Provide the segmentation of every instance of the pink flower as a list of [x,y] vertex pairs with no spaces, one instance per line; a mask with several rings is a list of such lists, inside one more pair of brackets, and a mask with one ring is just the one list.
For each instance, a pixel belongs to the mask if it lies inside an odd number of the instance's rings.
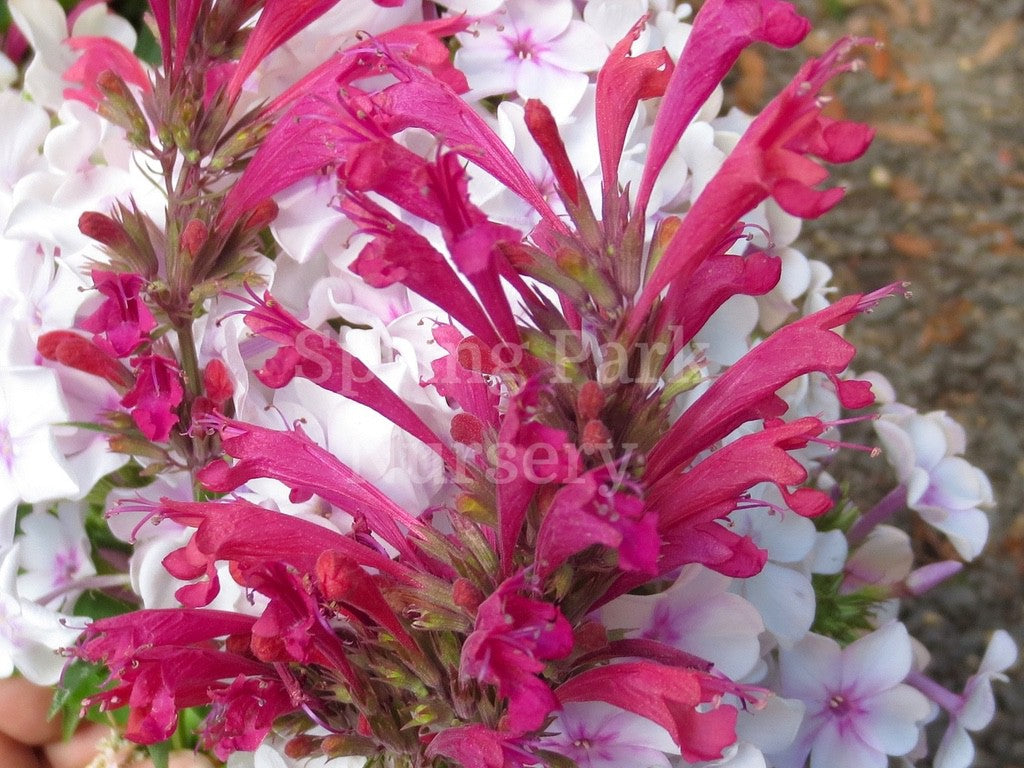
[[[842,196],[842,189],[819,191],[813,188],[827,177],[826,170],[805,155],[811,154],[829,162],[848,162],[862,155],[871,141],[872,131],[863,124],[835,121],[822,116],[818,93],[826,81],[852,66],[841,62],[858,41],[844,38],[820,59],[807,62],[790,84],[757,117],[689,211],[643,289],[630,318],[630,329],[638,329],[660,292],[671,283],[679,291],[701,263],[723,242],[737,220],[771,195],[785,211],[809,219],[820,215],[836,204]],[[637,211],[645,202],[644,191],[653,187],[653,176],[638,192]],[[660,166],[653,147],[645,168],[645,174]],[[663,108],[659,114],[659,121],[681,120],[673,111]],[[680,79],[684,70],[681,62],[673,76]],[[746,5],[771,0],[750,0]],[[680,133],[687,121],[678,122]],[[691,106],[695,112],[703,100]],[[672,145],[666,145],[665,157]]]
[[[694,21],[694,25],[667,88],[655,123],[642,179],[637,192],[633,215],[642,215],[657,177],[686,127],[735,62],[742,50],[755,41],[763,41],[779,47],[788,48],[800,42],[810,30],[810,23],[798,14],[790,3],[779,0],[713,0],[704,4]],[[755,206],[751,205],[738,212],[737,217]],[[772,110],[774,105],[769,105],[762,115]]]
[[[140,743],[151,744],[167,739],[177,727],[177,710],[214,701],[232,702],[232,706],[215,708],[209,720],[215,722],[242,707],[252,710],[258,704],[265,709],[255,722],[247,718],[254,729],[246,738],[262,740],[274,718],[296,707],[286,694],[271,667],[239,653],[212,649],[210,641],[218,637],[247,638],[255,622],[254,618],[226,612],[174,609],[141,611],[93,622],[86,637],[74,651],[79,657],[107,664],[116,686],[92,697],[91,703],[99,703],[105,709],[119,708],[128,703],[130,712],[125,732],[127,737]],[[245,687],[223,681],[239,675],[250,681]],[[223,751],[215,727],[212,732],[218,754]]]
[[123,81],[137,86],[144,92],[150,92],[152,88],[148,75],[137,57],[120,43],[108,37],[72,37],[67,39],[66,44],[73,49],[83,52],[78,58],[64,73],[64,79],[70,82],[79,84],[79,88],[66,88],[63,94],[65,99],[79,100],[95,110],[106,97],[99,85],[100,75],[107,71],[111,71]]
[[494,730],[479,724],[447,729],[432,736],[425,752],[427,758],[446,757],[454,761],[463,768],[525,768],[536,764],[536,758],[519,745],[519,740],[516,736]]
[[157,354],[149,354],[131,359],[136,375],[135,385],[121,398],[121,404],[130,410],[133,420],[140,430],[150,441],[159,442],[167,440],[173,427],[178,423],[179,418],[176,410],[183,400],[184,394],[181,378],[181,372],[175,360]]
[[142,290],[147,281],[139,274],[111,272],[94,268],[91,273],[94,285],[106,298],[97,310],[81,322],[82,328],[93,333],[95,342],[102,348],[117,357],[125,357],[131,354],[142,344],[148,341],[150,332],[157,327],[156,320],[143,299]]
[[450,450],[416,413],[360,360],[340,346],[336,341],[307,327],[282,307],[268,292],[261,301],[253,296],[253,309],[246,314],[245,323],[254,332],[281,345],[277,352],[255,373],[262,383],[272,388],[284,387],[295,376],[307,378],[327,390],[336,392],[377,411],[436,451],[450,466],[456,463]]
[[570,557],[593,545],[601,545],[617,552],[619,569],[633,571],[650,576],[657,572],[660,541],[657,530],[657,515],[638,495],[639,488],[618,489],[610,467],[606,466],[586,473],[578,479],[561,487],[554,495],[538,532],[537,551],[538,574],[545,579]]
[[555,605],[518,594],[524,587],[523,575],[519,574],[506,580],[479,606],[474,630],[463,644],[460,667],[460,676],[497,686],[498,695],[508,699],[508,709],[502,729],[516,735],[540,728],[549,712],[558,707],[558,702],[547,683],[537,676],[546,667],[544,662],[564,658],[573,648],[572,628]]
[[131,382],[131,375],[127,368],[112,355],[98,344],[72,331],[52,331],[41,335],[37,341],[37,350],[44,359],[54,361],[73,369],[80,370],[104,379],[120,389],[127,389]]

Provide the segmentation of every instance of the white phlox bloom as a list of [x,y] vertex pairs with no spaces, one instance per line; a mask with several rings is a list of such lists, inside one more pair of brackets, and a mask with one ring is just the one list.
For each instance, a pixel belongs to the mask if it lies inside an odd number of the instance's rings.
[[43,157],[46,163],[17,180],[12,191],[12,205],[3,235],[37,244],[50,253],[59,248],[61,259],[83,275],[93,263],[107,261],[102,249],[78,229],[80,214],[87,211],[108,212],[116,200],[127,201],[129,197],[158,224],[162,226],[166,201],[143,170],[144,157],[133,153],[122,129],[101,118],[81,102],[67,101],[59,108],[57,125],[49,131],[43,144]]
[[471,90],[467,96],[470,100],[514,92],[524,99],[536,98],[545,103],[556,117],[568,115],[581,99],[590,79],[588,73],[596,71],[604,62],[609,49],[595,30],[575,17],[572,0],[510,0],[459,37],[461,47],[455,54],[455,64],[467,77]]
[[4,124],[0,132],[0,230],[5,228],[11,204],[11,197],[14,185],[21,177],[41,167],[44,162],[38,152],[50,128],[50,120],[45,110],[29,101],[19,91],[0,91],[0,112],[4,117]]
[[601,622],[610,630],[626,629],[626,636],[659,641],[714,663],[716,669],[732,679],[742,678],[752,671],[761,656],[758,635],[765,628],[757,609],[745,599],[728,591],[733,579],[696,564],[683,566],[674,584],[664,591],[654,595],[622,595],[600,609]]
[[64,624],[70,618],[21,596],[18,590],[18,568],[21,558],[18,544],[0,555],[0,677],[9,677],[16,668],[25,678],[39,685],[54,685],[58,680],[66,660],[57,653],[58,649],[72,645],[82,629],[73,623]]
[[1001,629],[994,632],[977,672],[968,681],[955,711],[950,713],[950,723],[941,740],[933,759],[933,768],[967,768],[974,759],[974,745],[967,732],[981,730],[991,722],[995,713],[995,702],[992,689],[992,680],[1008,682],[1008,677],[1003,673],[1017,662],[1018,647],[1006,631]]
[[[729,526],[736,534],[749,536],[757,546],[767,551],[768,559],[760,572],[748,578],[735,580],[731,589],[757,607],[766,629],[780,646],[788,648],[805,636],[813,623],[815,612],[815,596],[810,577],[812,573],[834,573],[840,569],[846,556],[845,540],[839,532],[818,533],[813,522],[790,511],[782,511],[762,507],[735,510],[729,517]],[[780,506],[783,499],[774,486],[762,484],[751,489],[751,497]]]
[[910,537],[906,532],[889,525],[878,525],[870,532],[864,542],[853,551],[846,563],[844,570],[843,590],[849,592],[865,586],[890,586],[900,583],[909,576],[913,565],[913,554]]
[[19,525],[23,535],[18,538],[21,574],[17,577],[18,595],[56,610],[70,611],[83,589],[77,583],[96,572],[90,557],[90,548],[82,520],[82,511],[77,503],[65,502],[57,505],[56,514],[40,505],[21,520]]
[[18,500],[33,503],[77,496],[80,490],[65,465],[64,459],[56,446],[53,425],[66,420],[68,416],[53,371],[37,367],[0,368],[0,522],[0,546],[10,545],[13,535],[13,512]]
[[903,624],[892,622],[842,648],[832,639],[811,633],[790,649],[780,651],[780,693],[784,696],[801,699],[806,707],[804,719],[791,748],[769,757],[776,768],[801,768],[810,754],[810,768],[886,768],[889,755],[899,756],[908,753],[918,742],[920,725],[930,713],[929,703],[923,694],[903,682],[911,670],[912,651],[910,638]]
[[907,493],[907,506],[916,511],[923,520],[944,533],[965,560],[970,560],[979,555],[988,537],[989,520],[984,510],[994,503],[992,487],[985,473],[962,458],[966,445],[966,436],[962,427],[942,411],[920,414],[914,409],[898,403],[884,405],[880,417],[874,425],[888,460]]
[[679,755],[679,749],[665,730],[651,721],[603,702],[570,702],[558,711],[553,722],[545,730],[549,735],[540,740],[540,748],[549,748],[573,760],[579,768],[621,768],[626,765],[640,768],[670,768],[673,764],[668,755]]

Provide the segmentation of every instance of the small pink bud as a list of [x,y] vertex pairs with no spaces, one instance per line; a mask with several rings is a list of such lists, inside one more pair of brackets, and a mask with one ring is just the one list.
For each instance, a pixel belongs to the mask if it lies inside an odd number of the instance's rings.
[[961,571],[963,567],[963,563],[953,560],[948,560],[929,564],[916,569],[907,576],[905,583],[907,589],[913,596],[920,596]]
[[454,603],[471,615],[475,615],[484,597],[480,590],[470,582],[463,578],[459,578],[454,582],[452,591]]
[[131,377],[129,371],[113,357],[90,340],[69,331],[53,331],[43,334],[37,341],[37,349],[43,358],[103,378],[115,386],[124,390],[131,384]]
[[611,436],[607,428],[600,420],[592,419],[585,426],[581,438],[581,447],[584,451],[593,452],[611,444]]
[[278,206],[273,200],[268,198],[257,204],[249,213],[244,225],[244,228],[248,230],[259,230],[270,224],[278,216]]
[[112,218],[101,213],[90,211],[86,211],[80,216],[78,224],[80,230],[83,234],[115,251],[122,249],[131,245],[130,239],[122,226]]
[[189,256],[194,258],[201,250],[206,243],[209,235],[209,230],[207,226],[202,220],[193,218],[187,224],[181,235],[181,241],[182,245]]
[[580,418],[588,421],[597,418],[605,403],[605,399],[603,391],[600,385],[596,381],[590,380],[584,383],[581,387],[577,397],[577,411]]
[[452,438],[455,442],[470,446],[482,444],[484,424],[477,417],[465,412],[461,412],[454,415],[451,422],[450,431]]
[[234,395],[234,385],[225,365],[220,359],[213,359],[207,365],[203,374],[204,389],[208,397],[216,404],[222,405]]
[[318,752],[320,748],[321,739],[305,734],[293,737],[285,744],[284,751],[287,757],[294,759],[300,759],[312,756]]

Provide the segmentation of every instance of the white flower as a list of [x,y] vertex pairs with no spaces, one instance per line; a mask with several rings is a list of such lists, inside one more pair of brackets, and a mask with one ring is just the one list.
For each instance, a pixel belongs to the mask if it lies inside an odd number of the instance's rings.
[[977,672],[969,680],[954,712],[950,712],[950,723],[934,756],[933,763],[934,768],[967,768],[974,758],[974,746],[967,732],[981,730],[990,723],[995,713],[995,704],[991,684],[993,680],[1008,681],[1005,671],[1017,662],[1017,647],[1007,632],[998,629],[993,635]]
[[672,765],[666,753],[679,755],[679,750],[665,730],[651,721],[602,702],[567,703],[558,713],[554,721],[545,729],[550,735],[541,740],[541,746],[555,751],[571,759],[580,768],[621,768],[628,766],[639,768],[668,768]]
[[921,415],[909,406],[893,403],[883,407],[881,418],[874,423],[887,459],[893,467],[900,482],[906,489],[906,504],[928,523],[944,533],[965,560],[970,560],[980,554],[987,538],[989,525],[987,514],[981,509],[994,504],[992,489],[986,474],[961,457],[966,445],[966,437],[962,427],[941,410]]
[[524,99],[536,98],[545,103],[556,117],[569,115],[580,101],[589,81],[588,72],[596,71],[604,62],[609,50],[596,31],[583,22],[573,19],[573,4],[571,0],[510,0],[498,11],[480,22],[472,31],[458,35],[461,46],[455,57],[455,65],[465,73],[472,91],[467,97],[478,98],[515,92]]
[[658,641],[695,655],[713,663],[720,672],[733,679],[740,679],[752,671],[760,656],[759,636],[764,626],[756,608],[740,596],[728,592],[732,579],[698,565],[683,566],[675,583],[663,592],[650,596],[623,595],[601,608],[601,621],[609,629],[625,629],[628,636]]
[[89,554],[89,544],[82,521],[82,510],[77,503],[60,503],[56,515],[39,506],[19,522],[24,536],[19,537],[20,565],[23,572],[18,577],[18,594],[54,609],[69,610],[82,590],[74,585],[81,579],[96,573]]
[[900,583],[909,576],[913,565],[913,555],[910,538],[904,531],[889,525],[879,525],[872,530],[866,539],[851,555],[846,564],[843,586],[844,591],[852,591],[865,586],[889,586]]
[[[80,489],[68,472],[54,441],[53,424],[66,420],[67,414],[53,372],[44,368],[16,367],[0,369],[0,516],[6,515],[19,500],[32,503],[74,496]],[[8,519],[0,532],[0,547],[10,542],[13,531],[13,519]]]
[[810,768],[886,768],[889,755],[899,756],[908,753],[918,742],[920,725],[930,713],[929,702],[922,693],[903,683],[911,669],[912,651],[909,635],[902,623],[892,622],[842,648],[832,639],[811,633],[791,649],[780,651],[780,694],[801,699],[806,705],[804,720],[791,748],[771,758],[776,768],[801,768],[810,753]]
[[27,100],[19,92],[3,91],[0,95],[0,114],[4,114],[4,124],[0,132],[0,227],[5,226],[11,202],[11,195],[15,182],[26,174],[40,166],[43,162],[38,151],[51,127],[49,117],[43,109]]
[[[800,640],[810,629],[815,616],[815,595],[809,574],[813,572],[824,573],[840,569],[846,555],[845,541],[839,532],[818,533],[810,520],[790,511],[771,510],[763,507],[737,510],[730,515],[730,527],[736,534],[749,536],[757,546],[767,551],[768,559],[763,569],[752,577],[735,581],[732,589],[757,607],[766,628],[781,646],[788,647]],[[751,490],[751,498],[760,498],[777,505],[783,504],[775,486],[760,485]]]
[[[67,84],[63,79],[63,74],[76,59],[76,54],[63,43],[69,36],[64,10],[56,0],[10,0],[8,5],[12,18],[29,42],[33,53],[33,58],[25,73],[24,90],[41,106],[55,110],[63,103],[63,91]],[[96,3],[87,8],[76,18],[71,36],[99,36],[112,38],[129,50],[135,48],[136,34],[130,22],[110,11],[105,3]]]
[[17,572],[20,559],[19,548],[15,545],[0,557],[0,677],[7,677],[16,669],[29,680],[40,685],[54,685],[58,680],[65,661],[56,651],[74,643],[81,630],[63,624],[67,617],[21,597],[17,585]]

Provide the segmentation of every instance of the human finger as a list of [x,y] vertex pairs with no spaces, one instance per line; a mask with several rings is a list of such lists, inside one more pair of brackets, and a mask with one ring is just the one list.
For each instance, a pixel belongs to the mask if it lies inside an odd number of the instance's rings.
[[21,677],[12,677],[0,680],[0,732],[23,744],[37,746],[59,740],[61,736],[61,728],[59,716],[48,721],[47,716],[53,697],[53,689],[36,685]]
[[33,749],[5,734],[0,733],[0,764],[5,768],[41,768],[41,763]]
[[111,735],[111,728],[97,723],[84,723],[68,741],[61,740],[47,744],[43,747],[44,754],[49,763],[49,768],[85,768],[95,759],[100,750],[100,742]]

